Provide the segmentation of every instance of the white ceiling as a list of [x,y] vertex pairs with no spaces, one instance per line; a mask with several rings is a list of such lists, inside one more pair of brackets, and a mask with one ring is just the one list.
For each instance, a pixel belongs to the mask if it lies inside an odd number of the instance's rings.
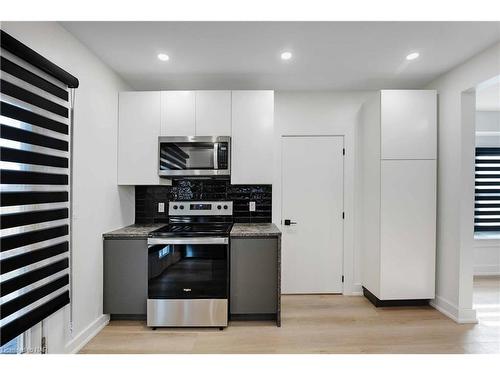
[[[420,88],[438,76],[500,40],[500,22],[63,22],[62,25],[85,44],[135,89],[144,90],[169,89],[232,89],[353,90],[391,88]],[[293,51],[294,57],[290,62],[280,61],[279,54],[285,50]],[[421,58],[410,62],[405,60],[405,56],[412,51],[419,51]],[[170,55],[170,62],[160,62],[155,56],[160,52]]]

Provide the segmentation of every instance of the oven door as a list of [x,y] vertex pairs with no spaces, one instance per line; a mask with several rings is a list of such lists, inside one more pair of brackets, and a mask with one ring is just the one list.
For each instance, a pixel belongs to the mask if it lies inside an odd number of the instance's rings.
[[222,237],[201,237],[199,238],[172,238],[166,239],[148,238],[148,299],[228,299],[228,238]]
[[181,177],[190,176],[226,176],[230,174],[230,137],[159,137],[159,176]]

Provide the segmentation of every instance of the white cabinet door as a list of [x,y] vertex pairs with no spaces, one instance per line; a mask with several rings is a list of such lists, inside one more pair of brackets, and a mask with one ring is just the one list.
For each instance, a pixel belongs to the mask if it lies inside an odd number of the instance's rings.
[[381,95],[381,159],[436,159],[437,125],[437,99],[435,90],[382,90]]
[[161,136],[195,136],[195,91],[164,91],[162,94]]
[[196,111],[195,132],[197,136],[231,136],[231,91],[196,91]]
[[118,185],[151,185],[159,183],[158,168],[158,137],[160,133],[160,92],[121,92],[119,95],[119,118],[118,141]]
[[232,91],[232,127],[231,184],[272,184],[273,174],[273,154],[274,112],[274,91]]
[[435,287],[436,211],[436,160],[386,160],[381,162],[381,261],[380,270],[381,274],[379,298],[383,300],[400,299],[434,299]]

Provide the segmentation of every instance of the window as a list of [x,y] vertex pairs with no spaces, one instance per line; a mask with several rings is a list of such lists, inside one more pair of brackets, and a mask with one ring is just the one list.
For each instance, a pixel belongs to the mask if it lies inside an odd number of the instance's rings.
[[0,352],[5,353],[17,353],[22,346],[21,335],[35,325],[70,302],[69,260],[70,254],[70,152],[72,88],[78,87],[78,80],[0,29],[0,71],[0,222]]
[[24,334],[21,334],[8,342],[2,346],[0,346],[0,354],[20,354],[24,352],[23,346],[24,342]]
[[476,233],[483,233],[500,232],[500,147],[476,147],[475,176],[475,207],[474,224]]

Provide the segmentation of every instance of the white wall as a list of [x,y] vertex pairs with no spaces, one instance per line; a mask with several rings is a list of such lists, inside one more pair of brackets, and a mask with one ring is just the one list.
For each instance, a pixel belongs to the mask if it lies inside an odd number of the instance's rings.
[[78,78],[81,86],[76,90],[74,136],[74,166],[73,271],[73,335],[69,331],[69,307],[64,308],[44,321],[49,353],[59,353],[75,351],[100,325],[105,324],[107,317],[102,314],[102,233],[132,223],[134,219],[134,187],[118,187],[116,179],[117,173],[117,119],[118,91],[130,89],[119,77],[59,24],[55,22],[3,22],[1,28]]
[[473,230],[473,207],[474,175],[473,169],[474,147],[474,122],[463,123],[462,106],[471,104],[469,97],[462,92],[472,89],[480,83],[500,74],[500,43],[486,50],[430,83],[426,88],[438,90],[439,123],[438,128],[438,202],[437,225],[437,263],[436,298],[433,302],[434,306],[454,319],[461,322],[475,321],[475,313],[472,307],[472,262]]
[[305,91],[276,91],[275,96],[275,145],[274,149],[275,161],[273,188],[273,222],[279,225],[281,221],[281,136],[286,135],[343,135],[346,152],[344,170],[344,208],[346,215],[344,223],[344,260],[343,269],[345,281],[344,286],[344,294],[361,294],[360,255],[360,238],[356,219],[360,217],[356,213],[359,208],[359,202],[355,200],[359,186],[355,172],[356,160],[357,127],[359,123],[360,109],[365,100],[377,94],[373,92],[340,92],[318,91],[311,92]]
[[500,239],[475,239],[474,244],[474,267],[473,271],[474,275],[489,276],[496,275],[500,275]]
[[476,111],[476,116],[475,120],[476,128],[476,147],[500,147],[500,111]]

